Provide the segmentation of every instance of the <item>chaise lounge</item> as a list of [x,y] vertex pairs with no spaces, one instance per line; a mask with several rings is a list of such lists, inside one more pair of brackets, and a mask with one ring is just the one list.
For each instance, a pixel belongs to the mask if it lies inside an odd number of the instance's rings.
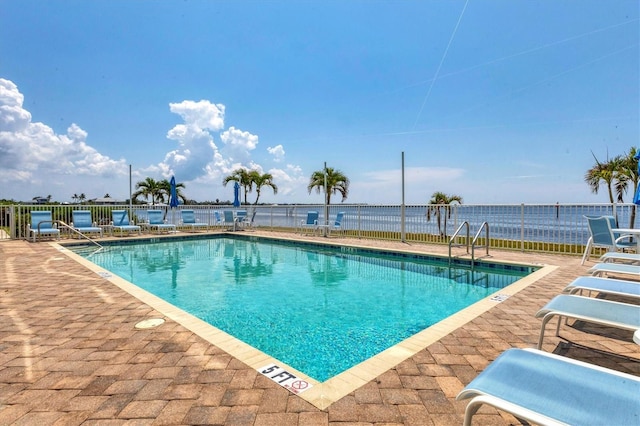
[[112,210],[112,229],[120,231],[120,236],[123,236],[124,233],[137,232],[140,236],[141,232],[141,226],[131,224],[129,218],[127,210]]
[[592,277],[578,277],[563,290],[564,293],[573,294],[581,293],[585,291],[590,292],[594,291],[600,294],[607,294],[640,299],[640,282],[606,278]]
[[536,318],[542,318],[542,322],[538,345],[538,350],[542,348],[546,325],[553,317],[558,316],[558,322],[556,330],[556,336],[558,336],[562,317],[570,318],[583,321],[632,331],[640,329],[640,306],[606,300],[573,295],[559,295],[554,298],[535,314]]
[[473,416],[483,404],[489,405],[532,423],[543,425],[637,425],[640,421],[640,405],[637,398],[640,393],[640,377],[627,374],[583,362],[533,349],[518,349],[513,348],[505,351],[458,394],[457,400],[472,398],[465,410],[464,426],[470,426]]
[[153,209],[147,211],[148,222],[144,225],[153,231],[155,229],[159,233],[163,231],[170,232],[176,232],[176,225],[166,223],[164,219],[164,215],[162,210]]
[[30,211],[30,217],[31,219],[28,230],[29,234],[33,237],[32,241],[36,243],[36,237],[51,236],[60,239],[60,230],[55,227],[52,219],[52,215],[51,211]]
[[197,231],[195,230],[200,229],[209,230],[209,224],[202,222],[197,222],[196,219],[194,210],[181,210],[181,227],[189,229],[192,231]]
[[85,234],[98,233],[101,238],[103,235],[103,229],[97,226],[92,220],[91,212],[87,210],[79,210],[81,211],[74,210],[72,213],[72,220],[71,227],[76,231],[81,234]]

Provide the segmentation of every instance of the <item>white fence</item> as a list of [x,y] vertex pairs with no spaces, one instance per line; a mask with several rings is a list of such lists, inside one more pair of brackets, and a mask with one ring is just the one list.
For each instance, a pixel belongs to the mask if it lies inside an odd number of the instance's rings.
[[[637,208],[634,204],[581,204],[457,205],[446,206],[416,205],[404,206],[394,205],[328,205],[326,216],[324,205],[296,205],[244,206],[239,209],[218,205],[189,205],[176,208],[140,205],[18,205],[0,206],[0,238],[27,239],[30,212],[34,210],[50,210],[54,219],[70,223],[73,210],[89,210],[98,225],[110,225],[112,209],[130,209],[130,216],[136,224],[146,221],[148,209],[164,209],[167,223],[180,224],[182,208],[194,210],[197,221],[209,223],[212,227],[219,226],[215,212],[222,218],[224,210],[249,210],[249,217],[254,217],[254,226],[277,231],[295,231],[311,210],[319,211],[319,223],[332,223],[339,211],[346,212],[341,228],[351,237],[447,244],[451,236],[462,222],[468,221],[472,238],[484,222],[488,223],[490,247],[527,251],[536,251],[578,254],[582,252],[589,236],[585,215],[616,215],[620,227],[635,227],[632,222]],[[481,244],[487,243],[481,238]]]

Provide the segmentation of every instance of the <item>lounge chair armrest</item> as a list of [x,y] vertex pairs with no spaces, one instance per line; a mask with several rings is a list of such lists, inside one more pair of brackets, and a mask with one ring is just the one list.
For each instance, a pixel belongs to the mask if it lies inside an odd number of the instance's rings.
[[623,234],[621,235],[615,239],[615,242],[618,243],[622,240],[625,239],[630,239],[634,236],[631,234]]

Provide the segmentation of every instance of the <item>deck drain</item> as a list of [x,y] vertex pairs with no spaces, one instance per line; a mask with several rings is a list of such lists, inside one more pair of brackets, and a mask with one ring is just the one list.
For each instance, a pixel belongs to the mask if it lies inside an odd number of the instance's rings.
[[135,328],[140,329],[145,329],[157,327],[165,322],[165,320],[160,318],[151,318],[153,319],[149,319],[138,322],[135,326]]

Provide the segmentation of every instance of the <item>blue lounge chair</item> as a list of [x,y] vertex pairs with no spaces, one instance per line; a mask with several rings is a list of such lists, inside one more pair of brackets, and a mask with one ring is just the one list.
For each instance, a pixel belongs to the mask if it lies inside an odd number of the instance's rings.
[[155,230],[159,233],[162,231],[172,232],[176,232],[176,225],[166,223],[164,219],[164,212],[161,210],[152,210],[147,210],[148,223],[144,224],[151,230]]
[[535,314],[536,318],[542,317],[542,322],[538,345],[538,349],[542,348],[546,325],[553,317],[558,316],[558,322],[556,330],[556,336],[558,336],[562,317],[570,318],[587,322],[633,331],[640,328],[640,306],[599,299],[585,297],[574,295],[559,295],[555,297],[540,310]]
[[58,239],[60,239],[60,230],[55,227],[52,219],[52,215],[51,211],[31,211],[30,214],[31,219],[28,230],[29,234],[33,237],[32,241],[36,243],[36,237],[49,236],[54,236]]
[[640,264],[640,253],[630,253],[612,252],[608,252],[603,255],[599,259],[601,263],[606,263],[610,262],[619,263]]
[[219,226],[223,226],[224,222],[223,217],[221,217],[220,212],[216,210],[215,212],[214,210],[214,226],[218,227]]
[[227,229],[228,230],[236,231],[237,225],[237,221],[235,216],[234,215],[233,211],[229,210],[224,210],[223,215],[224,219],[223,224]]
[[[98,233],[101,238],[103,235],[103,229],[97,226],[92,220],[91,212],[87,210],[73,210],[72,213],[72,220],[71,227],[75,230],[82,234]],[[77,236],[80,238],[80,235]]]
[[564,293],[575,294],[585,291],[589,292],[594,291],[600,294],[608,294],[620,296],[624,296],[634,298],[640,298],[640,282],[629,281],[616,279],[593,277],[578,277],[563,290]]
[[315,232],[318,228],[318,221],[319,213],[316,211],[308,211],[306,220],[301,220],[299,229],[301,233],[309,229]]
[[489,405],[532,423],[543,425],[637,425],[640,421],[640,404],[638,398],[640,394],[640,377],[533,349],[518,349],[513,348],[505,351],[458,394],[457,400],[472,398],[466,407],[464,425],[470,426],[472,417],[483,404]]
[[181,227],[189,229],[193,231],[200,229],[209,230],[209,224],[202,222],[197,222],[196,219],[194,210],[181,210]]
[[249,222],[246,210],[237,210],[235,215],[235,219],[238,226],[238,227],[245,228],[249,226]]
[[606,262],[608,263],[598,263],[587,271],[594,276],[601,276],[606,275],[610,273],[619,274],[625,274],[635,276],[636,278],[640,278],[640,265],[630,265],[626,264],[614,263]]
[[112,229],[120,231],[120,237],[125,233],[136,232],[141,235],[141,227],[137,225],[131,224],[129,218],[127,210],[112,210]]
[[614,251],[629,249],[633,249],[637,246],[635,242],[627,241],[622,241],[631,237],[628,235],[622,236],[613,234],[612,228],[616,228],[615,218],[612,216],[585,216],[588,222],[589,231],[591,235],[586,245],[581,264],[584,264],[589,258],[592,248],[605,248],[609,251]]
[[345,212],[338,212],[336,216],[336,218],[332,225],[331,223],[328,228],[328,233],[330,237],[331,232],[334,231],[343,233],[344,231],[343,227],[342,226],[345,214]]

